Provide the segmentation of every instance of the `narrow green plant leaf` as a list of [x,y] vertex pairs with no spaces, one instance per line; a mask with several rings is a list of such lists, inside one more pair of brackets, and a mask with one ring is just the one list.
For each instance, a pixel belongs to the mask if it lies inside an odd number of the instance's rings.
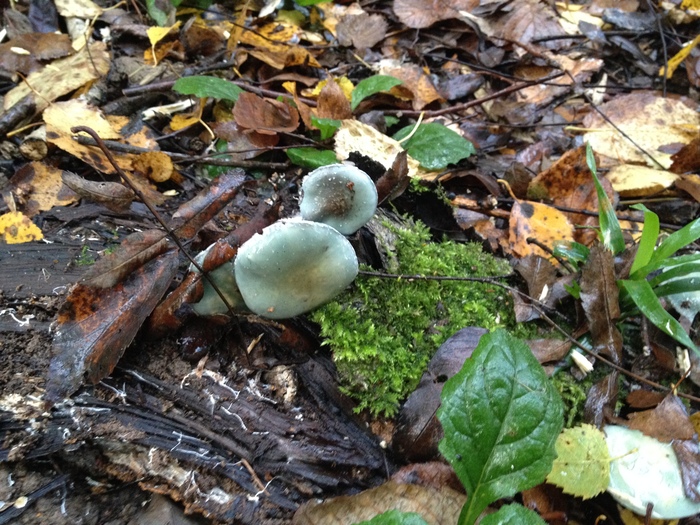
[[325,140],[332,137],[342,124],[341,120],[325,118],[319,118],[313,115],[311,117],[311,123],[320,130],[321,140]]
[[696,219],[681,229],[668,236],[657,248],[654,252],[649,263],[650,268],[656,265],[663,265],[663,262],[674,254],[680,249],[685,247],[694,242],[700,237],[700,219]]
[[287,157],[295,164],[307,168],[313,169],[338,162],[334,152],[329,150],[321,150],[314,148],[305,147],[303,148],[290,148],[286,150]]
[[356,85],[351,94],[351,108],[354,111],[361,101],[374,94],[381,92],[388,91],[393,87],[402,83],[402,81],[392,76],[384,75],[375,75],[362,80]]
[[325,3],[330,1],[332,0],[294,0],[294,4],[295,3],[300,6],[309,6],[316,5],[321,3]]
[[670,264],[662,266],[662,271],[649,280],[650,285],[655,288],[661,284],[681,277],[686,277],[695,273],[700,272],[700,254],[694,254],[694,256],[690,256],[686,261],[675,264],[682,257],[675,257],[665,261]]
[[642,204],[638,204],[630,207],[644,212],[644,224],[641,238],[638,245],[637,252],[630,271],[630,275],[634,275],[637,270],[644,267],[651,261],[658,238],[660,229],[660,225],[658,215],[651,211]]
[[615,254],[621,253],[625,248],[625,244],[620,225],[612,205],[597,175],[597,169],[592,148],[587,143],[586,148],[586,160],[593,177],[599,204],[599,221],[602,239],[603,244]]
[[577,267],[587,261],[591,250],[586,246],[577,242],[556,241],[554,245],[553,250],[553,255],[558,258],[564,258]]
[[664,297],[675,294],[687,293],[700,291],[700,276],[697,272],[697,268],[695,273],[681,277],[665,282],[657,287],[653,288],[654,292],[657,297]]
[[[416,159],[425,168],[429,170],[441,170],[451,164],[466,158],[475,153],[473,144],[457,133],[438,123],[420,124],[411,137],[401,144],[410,156]],[[393,138],[401,142],[414,130],[414,126],[407,126],[398,131]]]
[[685,346],[691,349],[700,355],[700,353],[688,335],[677,320],[670,315],[663,307],[651,286],[646,280],[622,280],[617,283],[628,295],[642,314],[648,318],[655,326],[674,339]]
[[585,499],[589,499],[606,490],[609,482],[610,466],[610,458],[604,434],[593,425],[585,424],[574,428],[565,429],[558,437],[555,446],[557,457],[554,461],[552,470],[547,477],[547,481],[562,488],[564,492]]
[[554,443],[563,425],[563,403],[527,344],[500,329],[482,337],[472,356],[458,373],[446,382],[441,396],[443,404],[437,414],[446,435],[439,446],[441,452],[451,464],[467,491],[468,498],[459,520],[460,525],[472,525],[488,504],[500,498],[507,497],[541,482],[550,470],[555,455]]
[[173,90],[179,93],[187,95],[193,95],[199,98],[211,98],[231,100],[235,102],[243,90],[238,86],[227,80],[210,76],[191,76],[178,79],[173,86]]
[[479,525],[546,525],[546,522],[534,511],[518,504],[510,504],[502,507],[496,512],[485,516]]
[[355,525],[428,525],[426,521],[418,514],[413,512],[403,512],[396,510],[391,510],[378,515],[371,519],[361,522]]

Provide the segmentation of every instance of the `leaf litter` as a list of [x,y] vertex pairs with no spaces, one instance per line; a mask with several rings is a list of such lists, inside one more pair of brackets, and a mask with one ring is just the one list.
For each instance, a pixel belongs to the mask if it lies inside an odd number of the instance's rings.
[[[194,372],[223,374],[235,381],[227,367],[279,362],[279,348],[304,348],[307,329],[290,322],[273,326],[258,319],[196,319],[192,310],[208,277],[186,270],[186,256],[124,184],[126,178],[168,220],[164,222],[193,255],[216,242],[216,247],[202,262],[208,271],[231,261],[239,244],[278,218],[295,214],[298,182],[308,168],[349,159],[373,174],[389,206],[431,226],[436,237],[479,240],[513,262],[521,278],[508,281],[517,321],[533,325],[529,348],[505,341],[501,347],[534,354],[554,378],[568,375],[585,390],[586,402],[579,419],[595,425],[622,424],[662,441],[673,441],[686,498],[697,499],[697,438],[677,394],[688,397],[692,414],[697,408],[696,375],[683,364],[693,358],[668,356],[669,336],[693,350],[695,329],[692,305],[697,299],[694,236],[689,232],[675,249],[684,260],[652,259],[662,273],[674,271],[686,279],[657,283],[657,273],[636,278],[638,251],[655,250],[640,231],[650,228],[650,214],[628,205],[643,202],[666,232],[678,229],[694,218],[699,205],[697,146],[697,14],[689,3],[648,8],[632,2],[555,5],[530,0],[515,2],[398,0],[357,4],[305,1],[266,4],[264,17],[247,1],[236,12],[217,4],[187,8],[146,2],[146,12],[127,6],[57,1],[57,13],[35,15],[20,1],[6,18],[0,65],[5,85],[0,128],[11,133],[2,143],[3,175],[2,243],[31,245],[44,239],[57,245],[109,239],[114,253],[100,258],[63,300],[53,336],[54,359],[37,374],[34,395],[62,406],[66,397],[85,395],[87,382],[105,397],[110,376],[141,339],[177,333],[202,334],[183,345],[209,360]],[[402,412],[391,468],[413,456],[432,460],[442,430],[434,415],[436,397],[446,379],[473,365],[471,338],[466,351],[443,344],[436,355],[460,358],[447,369],[429,367],[421,383],[426,418]],[[329,498],[373,483],[359,475],[331,483],[332,469],[320,476],[300,475],[291,504],[276,506],[287,518],[312,492]],[[534,488],[513,482],[484,498],[482,485],[472,485],[458,458],[462,450],[447,453],[473,499],[464,515],[472,518],[496,499]],[[201,493],[180,493],[186,508],[225,520],[225,505],[205,504]],[[393,420],[339,413],[348,419],[359,417],[391,445]],[[16,147],[37,137],[49,146],[40,158],[23,158]],[[107,144],[109,156],[92,142],[69,131],[75,126],[91,126]],[[568,439],[573,452],[600,464],[602,454],[590,453],[587,438]],[[374,514],[399,507],[394,497],[413,485],[387,485],[387,503],[377,506]],[[251,463],[251,477],[288,475],[286,467]],[[626,251],[612,254],[605,235],[618,223]],[[82,30],[52,35],[57,19],[85,21]],[[567,355],[573,343],[592,356],[580,370]],[[537,516],[508,505],[498,519],[535,520]],[[558,324],[574,340],[554,341],[542,338],[553,330],[548,322]],[[446,432],[447,443],[463,430],[468,435],[491,416],[473,415],[475,426]],[[608,488],[584,482],[588,491],[563,490],[587,498]],[[654,293],[674,287],[688,287],[660,302]],[[592,148],[599,181],[594,180],[584,142]],[[494,385],[513,379],[513,371],[494,372]],[[20,291],[3,289],[3,298],[26,302]],[[358,240],[358,251],[371,262],[375,252]],[[551,490],[540,484],[540,494],[554,506]],[[660,402],[661,384],[677,385]],[[581,508],[568,506],[569,518],[580,518]],[[297,522],[323,523],[298,512]],[[607,478],[591,467],[580,475]],[[223,352],[223,333],[233,337]],[[673,40],[658,27],[675,31]],[[478,439],[472,449],[490,444]]]

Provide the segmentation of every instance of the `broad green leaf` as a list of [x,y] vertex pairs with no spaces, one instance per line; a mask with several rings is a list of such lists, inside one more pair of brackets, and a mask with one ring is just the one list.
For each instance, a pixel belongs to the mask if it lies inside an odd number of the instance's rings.
[[606,490],[609,482],[610,464],[610,458],[604,434],[593,425],[585,424],[574,428],[565,429],[558,437],[555,446],[557,457],[554,461],[552,470],[547,477],[547,481],[562,488],[564,492],[585,499],[589,499]]
[[386,75],[374,75],[359,82],[353,90],[351,96],[351,108],[354,111],[361,101],[370,96],[379,92],[388,91],[393,87],[402,83],[402,81],[394,77]]
[[333,151],[327,150],[321,150],[314,148],[305,147],[301,148],[290,148],[286,150],[288,158],[295,164],[306,168],[315,169],[327,165],[337,163],[337,159]]
[[445,436],[439,446],[441,452],[451,464],[464,486],[469,497],[460,517],[459,525],[472,525],[490,502],[509,496],[542,482],[550,469],[555,456],[554,444],[563,424],[563,405],[561,399],[527,345],[502,329],[482,337],[472,356],[458,373],[446,382],[442,394],[442,406],[438,412]]
[[199,98],[211,98],[231,100],[235,102],[243,90],[238,86],[227,80],[215,77],[207,76],[191,76],[178,79],[173,86],[173,90],[179,93],[187,95],[193,95]]
[[479,525],[546,525],[546,522],[534,511],[518,504],[510,504],[502,507],[496,512],[485,516]]
[[685,346],[691,349],[700,355],[700,353],[688,335],[677,320],[670,315],[663,307],[651,286],[646,280],[622,280],[617,283],[629,296],[641,313],[647,317],[656,327]]
[[166,25],[168,21],[168,17],[167,13],[160,9],[156,4],[156,0],[146,0],[146,8],[149,15],[158,25],[162,27]]
[[625,249],[625,245],[620,225],[612,205],[599,180],[593,151],[588,143],[586,146],[586,156],[587,164],[592,174],[597,194],[599,205],[599,222],[601,231],[602,241],[605,246],[615,254],[621,253]]
[[[457,133],[438,123],[420,124],[414,134],[402,144],[410,156],[419,161],[420,165],[429,170],[441,170],[451,163],[456,163],[475,153],[473,144]],[[401,141],[413,131],[414,126],[408,126],[403,128],[394,135],[395,140]]]
[[418,514],[413,512],[403,512],[396,510],[391,510],[376,516],[372,519],[361,522],[355,525],[428,525],[426,521]]
[[319,129],[322,141],[332,137],[342,124],[341,120],[332,119],[326,118],[319,118],[313,115],[311,117],[311,123]]
[[644,212],[644,225],[642,234],[635,257],[630,271],[630,275],[634,275],[636,271],[650,263],[658,238],[660,225],[658,216],[653,212],[649,210],[642,204],[638,204],[630,207]]

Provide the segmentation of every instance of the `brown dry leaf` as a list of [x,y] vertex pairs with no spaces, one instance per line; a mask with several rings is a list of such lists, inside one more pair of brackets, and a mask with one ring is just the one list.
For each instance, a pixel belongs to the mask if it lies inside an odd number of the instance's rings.
[[174,165],[171,158],[165,153],[160,151],[152,151],[137,155],[133,160],[133,169],[145,176],[154,182],[161,183],[169,180],[174,172]]
[[192,17],[185,25],[180,34],[180,39],[189,58],[193,60],[199,57],[209,57],[225,49],[226,45],[225,31],[221,28],[214,26],[212,21],[206,21],[199,17]]
[[267,99],[248,92],[243,92],[239,96],[233,110],[233,115],[236,122],[240,127],[253,130],[262,134],[275,134],[279,132],[293,132],[299,125],[299,115],[297,110],[288,104],[275,100]]
[[125,238],[116,250],[98,259],[89,269],[83,277],[82,284],[94,288],[111,288],[127,278],[127,277],[153,259],[171,249],[169,245],[170,241],[166,234],[159,230],[146,230],[131,234]]
[[15,211],[6,213],[0,216],[0,239],[7,244],[20,244],[43,239],[43,233],[29,218],[20,212]]
[[178,269],[177,250],[171,250],[150,261],[129,275],[126,280],[110,288],[93,288],[79,283],[72,289],[66,301],[59,311],[53,343],[54,356],[50,364],[46,386],[46,399],[50,402],[58,402],[74,393],[83,382],[85,376],[94,385],[112,372],[127,346],[131,343],[146,317],[151,313],[169,286]]
[[57,60],[46,66],[42,70],[32,73],[21,83],[5,95],[3,107],[7,110],[27,95],[32,95],[36,105],[36,112],[39,113],[57,98],[72,92],[89,82],[107,74],[110,67],[110,55],[104,42],[97,42],[71,56]]
[[[74,52],[69,35],[50,33],[24,33],[6,43],[0,44],[0,67],[12,73],[19,72],[26,75],[43,67],[41,61],[47,61],[67,56]],[[18,53],[16,48],[26,50],[30,54]]]
[[62,181],[76,194],[82,197],[103,205],[109,209],[118,212],[127,210],[130,206],[135,197],[132,190],[120,183],[115,182],[91,181],[85,179],[71,172],[63,171]]
[[614,322],[620,317],[619,296],[619,289],[616,283],[613,254],[601,244],[597,243],[591,248],[589,256],[581,271],[580,288],[581,303],[586,316],[591,334],[594,350],[598,353],[608,356],[614,363],[619,365],[622,361],[622,337]]
[[[553,205],[585,211],[598,212],[598,200],[593,178],[586,162],[585,145],[576,149],[566,152],[556,163],[533,179],[528,188],[528,197],[532,199],[548,198]],[[592,229],[598,227],[598,218],[594,216],[569,212],[565,212],[570,221],[579,228],[575,230],[574,239],[583,244],[589,245],[597,239],[597,232]],[[610,182],[600,176],[601,183],[612,203],[617,203],[617,197],[612,189]]]
[[[347,159],[352,151],[356,151],[378,162],[388,169],[392,166],[396,157],[403,149],[399,142],[378,131],[373,127],[353,119],[343,120],[335,138],[335,154],[341,160]],[[436,174],[420,167],[419,163],[409,155],[407,160],[409,176],[433,180]]]
[[336,119],[343,120],[352,118],[352,109],[349,101],[340,85],[335,81],[330,81],[325,83],[318,96],[317,107],[315,111],[316,115],[320,118]]
[[230,155],[234,160],[246,160],[254,158],[264,153],[269,149],[277,145],[279,141],[279,134],[264,134],[241,128],[235,121],[231,120],[222,122],[209,124],[211,128],[219,138],[226,141],[226,153]]
[[469,12],[480,4],[478,0],[394,0],[393,9],[396,15],[402,23],[411,28],[423,28],[428,27],[436,22],[443,20],[461,17],[459,11],[465,11]]
[[336,35],[341,46],[353,46],[358,49],[364,49],[372,47],[384,39],[388,26],[384,16],[364,12],[357,14],[348,14],[342,17],[336,27]]
[[[493,36],[517,43],[527,44],[536,39],[545,39],[549,36],[559,36],[565,33],[563,27],[555,16],[553,9],[537,0],[522,0],[511,3],[512,9],[493,23],[496,30]],[[566,47],[571,44],[565,40],[544,41],[541,45],[551,49]]]
[[698,202],[700,202],[700,176],[696,175],[682,175],[676,182],[675,186],[679,189],[686,192],[690,195]]
[[409,91],[412,96],[412,105],[414,110],[419,111],[428,105],[434,102],[444,102],[444,100],[432,81],[430,76],[421,68],[417,65],[413,64],[406,64],[398,65],[393,61],[385,61],[380,64],[379,74],[392,76],[402,81],[402,85],[396,87]]
[[[680,144],[686,144],[695,138],[700,130],[700,116],[698,112],[698,104],[685,97],[665,98],[659,92],[636,92],[618,96],[598,107],[606,116],[665,168],[669,168],[672,162],[670,154],[665,151],[665,147]],[[590,129],[583,137],[598,154],[609,157],[623,163],[642,164],[658,167],[649,157],[641,152],[609,124],[596,112],[591,112],[584,120],[584,127]]]
[[672,187],[676,181],[681,177],[669,171],[650,168],[645,166],[623,164],[611,168],[606,177],[610,182],[614,190],[622,197],[626,198],[637,197],[646,197],[654,195]]
[[[538,301],[540,306],[553,307],[560,301],[569,295],[565,287],[572,279],[571,275],[559,279],[555,266],[545,258],[533,255],[528,255],[517,262],[514,269],[522,276],[526,283],[528,295]],[[517,323],[540,318],[540,310],[534,308],[527,298],[523,297],[518,293],[513,293],[514,305]]]
[[690,172],[694,172],[700,170],[700,137],[696,137],[670,158],[673,162],[668,171],[678,174],[682,174]]
[[31,217],[42,211],[49,210],[55,206],[66,206],[77,201],[79,197],[61,181],[62,170],[39,162],[31,162],[20,168],[11,179],[10,188],[16,200],[21,206],[22,210],[27,216]]
[[296,525],[349,525],[371,519],[377,515],[390,510],[398,510],[404,512],[417,512],[431,525],[452,525],[457,522],[463,505],[466,500],[466,496],[446,487],[438,490],[411,484],[401,484],[391,481],[380,486],[352,496],[343,496],[327,500],[322,503],[312,500],[301,506],[295,514],[292,523]]
[[550,260],[555,264],[559,263],[540,247],[527,241],[528,237],[533,239],[553,250],[556,242],[573,240],[574,230],[566,215],[552,207],[539,203],[523,201],[521,202],[515,201],[511,210],[509,240],[510,252],[515,256],[521,258],[533,254]]
[[691,440],[695,435],[695,429],[689,418],[686,408],[677,396],[669,394],[655,408],[630,414],[627,426],[633,430],[637,430],[660,441],[668,443],[678,440]]
[[254,30],[244,30],[240,36],[240,43],[252,46],[254,49],[248,50],[248,53],[278,70],[297,65],[306,65],[314,67],[320,67],[320,65],[312,55],[305,49],[297,45],[287,43],[297,40],[301,36],[299,27],[281,21],[268,24]]

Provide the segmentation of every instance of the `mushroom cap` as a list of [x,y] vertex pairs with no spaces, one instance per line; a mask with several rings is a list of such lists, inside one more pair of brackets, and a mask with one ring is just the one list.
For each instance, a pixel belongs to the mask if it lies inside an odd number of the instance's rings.
[[234,263],[236,282],[245,303],[250,310],[263,317],[274,319],[290,318],[311,310],[330,300],[352,283],[358,272],[358,262],[354,250],[348,240],[335,229],[322,223],[291,219],[278,221],[254,236],[240,247]]
[[[232,261],[228,261],[217,268],[209,272],[209,278],[214,282],[226,299],[229,305],[236,311],[246,312],[245,304],[236,284],[234,276],[234,267]],[[203,279],[203,294],[201,300],[192,304],[192,308],[197,315],[205,317],[229,314],[228,308],[211,284],[208,279]],[[206,249],[198,254],[194,259],[200,266],[204,264],[205,257],[214,249],[215,245],[213,244]],[[199,271],[192,263],[189,268],[191,272],[199,273]]]
[[376,211],[378,197],[375,184],[365,172],[353,166],[341,164],[334,164],[321,167],[313,171],[304,178],[302,185],[302,199],[300,205],[301,217],[306,220],[324,223],[334,228],[344,235],[352,234],[369,221]]

